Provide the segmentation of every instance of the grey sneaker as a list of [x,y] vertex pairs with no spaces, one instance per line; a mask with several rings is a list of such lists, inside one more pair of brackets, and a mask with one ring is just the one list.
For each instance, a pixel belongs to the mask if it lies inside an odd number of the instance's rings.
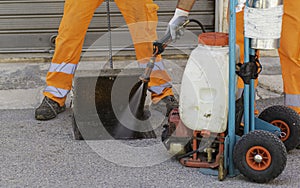
[[168,117],[170,112],[171,112],[172,109],[177,108],[178,108],[179,105],[177,99],[172,95],[165,97],[156,104],[154,104],[152,108],[153,108],[158,111],[166,115],[166,117]]
[[44,97],[44,98],[41,104],[37,109],[36,107],[35,114],[35,118],[38,120],[49,120],[55,118],[57,115],[58,114],[64,111],[65,111],[66,107],[65,105],[61,107],[60,107],[58,103],[47,97]]

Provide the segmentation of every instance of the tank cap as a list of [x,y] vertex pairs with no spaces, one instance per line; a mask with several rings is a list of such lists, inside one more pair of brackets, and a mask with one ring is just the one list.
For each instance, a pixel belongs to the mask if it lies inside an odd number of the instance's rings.
[[211,46],[226,46],[230,43],[228,42],[229,38],[228,33],[214,32],[206,32],[208,33],[203,33],[199,35],[198,40],[199,44],[201,44]]

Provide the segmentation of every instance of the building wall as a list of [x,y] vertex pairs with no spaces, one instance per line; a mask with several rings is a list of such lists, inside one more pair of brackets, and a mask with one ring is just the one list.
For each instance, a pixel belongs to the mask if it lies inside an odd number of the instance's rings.
[[[63,11],[64,0],[1,0],[0,5],[0,53],[20,53],[33,52],[48,53],[54,50],[53,40],[57,34],[57,32]],[[190,14],[190,18],[194,18],[203,23],[207,31],[215,31],[215,0],[197,0],[195,5]],[[106,33],[107,33],[107,23],[106,6],[104,2],[96,11],[93,19],[88,30],[84,46],[85,50],[97,39]],[[154,0],[160,7],[158,14],[160,22],[167,23],[173,15],[176,5],[177,0]],[[110,3],[112,29],[115,29],[125,25],[125,23],[118,9],[112,0]],[[199,33],[199,29],[195,25],[191,25],[188,29],[196,33]],[[158,31],[164,31],[167,25],[159,24]]]

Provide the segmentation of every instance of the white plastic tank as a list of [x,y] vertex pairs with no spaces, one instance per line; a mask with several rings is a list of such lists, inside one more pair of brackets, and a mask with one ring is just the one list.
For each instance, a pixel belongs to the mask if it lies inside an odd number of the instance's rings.
[[[229,58],[228,33],[220,33],[213,32],[209,33],[204,33],[199,36],[199,46],[193,50],[188,60],[182,79],[179,103],[179,111],[181,119],[186,126],[191,129],[200,131],[203,130],[208,130],[212,132],[219,133],[223,132],[227,129],[228,99],[229,75]],[[236,53],[237,61],[240,53]],[[238,47],[237,48],[237,52],[239,52]]]

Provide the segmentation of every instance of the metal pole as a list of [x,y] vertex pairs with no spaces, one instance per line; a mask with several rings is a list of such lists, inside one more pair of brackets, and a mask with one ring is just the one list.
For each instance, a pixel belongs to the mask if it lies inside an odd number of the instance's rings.
[[109,58],[108,60],[110,64],[110,68],[113,69],[112,51],[112,43],[111,28],[110,10],[110,3],[109,1],[111,0],[106,0],[106,4],[107,16],[108,36],[108,44],[109,50],[108,52]]
[[[244,134],[248,134],[249,133],[249,129],[250,125],[249,126],[250,120],[250,109],[249,111],[250,103],[250,85],[248,84],[244,84]],[[249,53],[250,48],[250,44],[249,39],[250,38],[244,37],[244,63],[248,63],[249,61],[249,57],[250,51]],[[246,6],[248,6],[248,0],[246,2]]]
[[235,143],[235,94],[236,82],[235,78],[236,76],[235,72],[236,46],[236,11],[235,13],[236,0],[230,0],[230,13],[229,34],[229,104],[228,125],[229,147],[229,152],[228,156],[229,166],[228,165],[229,171],[229,176],[233,176],[234,174],[233,153],[233,151]]
[[[254,79],[251,79],[250,82],[250,86],[249,84],[245,84],[244,87],[244,134],[246,134],[255,129],[255,122],[254,124],[255,119],[254,112],[255,94]],[[246,37],[244,37],[244,63],[248,63],[250,60],[250,55],[255,55],[255,50],[251,48],[250,47],[250,39]],[[249,6],[249,0],[246,1],[246,6]]]
[[[254,131],[255,129],[255,113],[254,115],[255,111],[255,88],[254,79],[251,79],[250,82],[250,131]],[[250,55],[256,56],[255,55],[255,50],[249,47],[250,49]]]

